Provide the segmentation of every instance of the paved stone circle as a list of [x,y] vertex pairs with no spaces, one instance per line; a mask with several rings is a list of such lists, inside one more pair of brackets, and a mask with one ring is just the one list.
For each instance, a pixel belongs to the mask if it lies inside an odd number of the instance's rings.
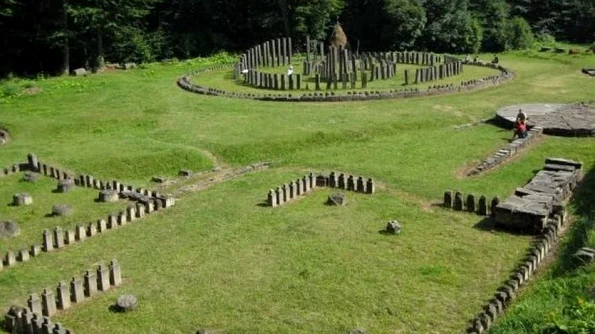
[[138,304],[138,301],[136,296],[132,295],[123,295],[119,296],[116,303],[116,307],[119,312],[128,312],[132,311],[137,308]]
[[20,233],[20,228],[18,224],[12,221],[2,221],[4,222],[0,222],[0,237],[10,238],[13,237],[18,236]]
[[521,109],[527,114],[529,126],[535,126],[542,127],[544,134],[564,136],[595,136],[595,101],[590,102],[570,104],[522,104],[505,107],[498,110],[496,114],[496,119],[498,123],[509,128],[513,127],[519,109]]

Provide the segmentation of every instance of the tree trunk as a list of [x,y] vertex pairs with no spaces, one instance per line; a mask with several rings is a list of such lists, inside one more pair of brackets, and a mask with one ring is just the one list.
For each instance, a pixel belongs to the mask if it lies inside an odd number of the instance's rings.
[[97,34],[97,57],[96,62],[97,70],[100,71],[105,67],[104,53],[103,44],[102,32],[101,28],[99,28]]
[[288,11],[288,7],[287,0],[278,0],[278,3],[280,8],[285,30],[285,37],[291,37],[290,32],[289,18]]
[[66,1],[63,2],[62,21],[64,36],[62,54],[62,71],[61,71],[63,75],[69,75],[70,71],[70,65],[69,67],[70,59],[69,49],[68,26],[68,18],[66,6]]

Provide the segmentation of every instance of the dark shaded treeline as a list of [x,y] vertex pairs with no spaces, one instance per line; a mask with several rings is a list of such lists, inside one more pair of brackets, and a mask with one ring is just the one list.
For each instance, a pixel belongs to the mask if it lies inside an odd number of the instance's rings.
[[71,69],[80,67],[95,68],[103,66],[105,59],[114,62],[134,61],[139,62],[172,58],[185,58],[208,54],[221,50],[240,51],[267,39],[290,35],[298,46],[303,44],[307,35],[324,41],[338,17],[353,47],[371,51],[412,49],[429,50],[440,52],[476,52],[480,50],[494,52],[528,47],[536,38],[554,38],[578,42],[592,42],[595,38],[595,0],[0,0],[0,28],[2,39],[0,51],[0,77],[8,74],[31,75],[41,72],[52,74],[68,73]]

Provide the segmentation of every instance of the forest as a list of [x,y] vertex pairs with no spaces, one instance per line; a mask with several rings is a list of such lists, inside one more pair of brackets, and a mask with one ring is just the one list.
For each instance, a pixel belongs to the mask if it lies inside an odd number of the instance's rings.
[[73,68],[99,69],[108,61],[113,63],[144,62],[205,56],[220,51],[238,52],[267,39],[285,36],[292,37],[297,48],[304,44],[307,36],[321,41],[327,39],[332,27],[339,20],[352,46],[368,51],[387,50],[424,50],[454,53],[498,52],[529,47],[537,40],[545,43],[559,40],[581,43],[592,43],[595,39],[595,0],[167,0],[0,0],[0,28],[2,39],[0,51],[0,76],[15,75],[31,76],[68,74]]

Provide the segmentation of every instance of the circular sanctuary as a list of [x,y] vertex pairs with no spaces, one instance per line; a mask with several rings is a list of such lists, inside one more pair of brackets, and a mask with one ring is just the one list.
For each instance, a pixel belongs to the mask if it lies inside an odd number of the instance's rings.
[[589,136],[595,136],[595,101],[571,104],[525,104],[508,106],[498,110],[496,113],[496,122],[500,125],[509,128],[513,127],[518,113],[521,109],[527,116],[529,125],[543,128],[543,133],[551,135],[584,137]]
[[[387,99],[434,95],[472,90],[498,85],[514,78],[514,73],[495,62],[486,62],[475,59],[462,60],[454,56],[412,51],[396,52],[361,52],[351,49],[341,26],[337,22],[327,46],[324,42],[307,40],[305,47],[305,56],[298,57],[293,52],[294,46],[291,38],[280,38],[268,41],[253,47],[240,56],[236,63],[211,67],[179,78],[177,83],[181,88],[191,92],[207,95],[273,101],[337,101]],[[236,87],[228,90],[211,87],[198,83],[203,78],[223,73],[233,78],[233,86],[226,83],[226,87]],[[470,68],[473,73],[465,74],[465,68]],[[213,80],[216,86],[221,85],[220,81]]]

